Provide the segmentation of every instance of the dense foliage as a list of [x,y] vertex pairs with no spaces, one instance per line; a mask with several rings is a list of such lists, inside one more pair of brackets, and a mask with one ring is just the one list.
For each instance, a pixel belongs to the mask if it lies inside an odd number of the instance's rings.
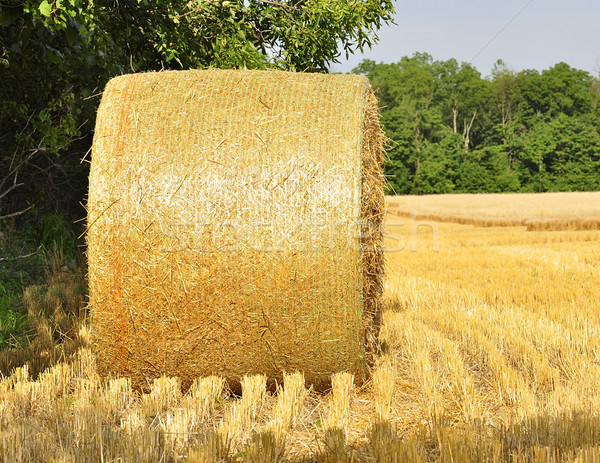
[[527,192],[600,190],[600,81],[588,73],[560,63],[542,72],[531,70],[513,72],[499,60],[489,78],[484,78],[472,65],[454,60],[436,61],[430,55],[419,53],[393,64],[379,64],[366,60],[354,71],[367,75],[378,92],[382,107],[382,120],[390,142],[386,171],[390,181],[390,191],[400,194],[418,194],[464,192]]
[[84,213],[78,206],[86,189],[86,169],[79,162],[90,147],[98,95],[109,78],[125,72],[215,67],[226,68],[275,68],[303,71],[325,71],[344,51],[348,54],[371,46],[376,40],[375,32],[386,22],[390,21],[394,10],[392,1],[358,0],[155,0],[1,0],[0,5],[0,217],[49,202],[61,212],[73,207]]

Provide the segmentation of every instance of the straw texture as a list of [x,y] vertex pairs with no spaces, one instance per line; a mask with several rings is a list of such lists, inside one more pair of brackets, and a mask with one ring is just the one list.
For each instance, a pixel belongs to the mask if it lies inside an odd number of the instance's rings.
[[88,247],[90,298],[97,362],[101,375],[127,375],[136,387],[146,389],[160,375],[178,376],[185,388],[198,376],[223,375],[235,390],[242,375],[263,374],[272,382],[283,378],[283,372],[303,371],[307,382],[319,389],[329,387],[332,373],[349,371],[359,383],[367,379],[379,330],[383,265],[381,248],[384,207],[382,164],[383,134],[379,126],[377,103],[365,77],[260,71],[207,70],[135,74],[114,78],[106,87],[98,113],[93,147],[88,208]]

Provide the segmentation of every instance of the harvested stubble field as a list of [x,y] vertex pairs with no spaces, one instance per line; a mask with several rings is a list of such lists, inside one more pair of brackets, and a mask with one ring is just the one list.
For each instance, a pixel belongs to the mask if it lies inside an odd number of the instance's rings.
[[[332,392],[323,396],[305,389],[301,374],[288,374],[278,395],[266,394],[264,376],[244,377],[242,398],[228,396],[222,378],[199,378],[188,392],[182,394],[177,378],[156,379],[149,394],[137,395],[125,379],[103,382],[97,375],[89,349],[82,349],[74,362],[57,365],[33,381],[22,368],[0,382],[0,461],[149,461],[365,461],[517,462],[600,461],[600,285],[600,230],[528,231],[526,225],[481,228],[473,225],[410,219],[389,213],[387,225],[387,304],[381,336],[385,344],[371,382],[357,390],[346,373],[334,376]],[[481,197],[482,201],[494,200],[507,217],[524,217],[511,196]],[[452,215],[477,219],[480,213],[456,197]],[[566,210],[579,211],[582,205],[578,196],[557,196]],[[408,198],[389,198],[391,204]],[[600,219],[600,214],[583,218]]]
[[528,230],[600,230],[600,192],[572,192],[574,193],[486,194],[403,196],[391,197],[389,201],[390,210],[396,215],[408,217],[482,226],[526,226]]

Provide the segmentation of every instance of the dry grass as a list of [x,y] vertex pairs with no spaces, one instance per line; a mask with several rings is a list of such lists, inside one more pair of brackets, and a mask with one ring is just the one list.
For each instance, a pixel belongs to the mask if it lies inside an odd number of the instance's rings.
[[388,197],[389,211],[396,215],[422,220],[431,220],[488,227],[525,225],[530,230],[600,230],[600,192],[574,192],[572,193],[514,194],[486,194],[399,196]]
[[86,341],[79,336],[79,326],[85,322],[87,313],[85,301],[85,295],[87,291],[84,265],[75,265],[73,270],[66,265],[66,260],[60,249],[56,248],[45,259],[45,284],[29,286],[23,294],[23,304],[27,314],[27,330],[24,334],[26,339],[25,347],[21,348],[16,341],[14,347],[0,351],[0,375],[7,375],[15,368],[28,363],[30,375],[35,376],[57,362],[70,359]]
[[0,382],[0,461],[160,461],[427,462],[563,462],[600,462],[600,309],[600,288],[596,283],[600,270],[600,231],[527,231],[525,226],[485,228],[449,223],[431,223],[439,241],[434,247],[432,228],[390,215],[388,245],[414,240],[414,245],[388,255],[387,301],[381,336],[387,348],[378,359],[371,383],[355,388],[349,374],[335,375],[332,391],[324,395],[306,389],[301,373],[286,374],[277,394],[266,393],[264,376],[244,377],[242,398],[230,396],[221,377],[198,379],[189,391],[182,393],[175,378],[158,378],[145,395],[134,392],[128,380],[103,380],[97,375],[89,349],[82,349],[74,361],[55,365],[34,382],[22,368]]

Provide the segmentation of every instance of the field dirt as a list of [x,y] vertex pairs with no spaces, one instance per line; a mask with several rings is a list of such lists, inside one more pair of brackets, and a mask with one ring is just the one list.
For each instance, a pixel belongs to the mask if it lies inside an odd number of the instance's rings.
[[[600,461],[600,230],[529,229],[525,221],[550,217],[600,220],[600,195],[532,195],[533,202],[515,202],[513,195],[456,196],[425,199],[388,198],[390,204],[406,199],[407,217],[392,207],[386,225],[386,307],[381,334],[383,345],[372,380],[363,388],[355,388],[351,376],[342,372],[334,377],[332,392],[318,395],[305,388],[301,374],[289,374],[279,394],[266,394],[264,376],[244,378],[242,398],[229,396],[220,377],[198,379],[190,391],[181,391],[177,378],[162,378],[154,382],[151,394],[137,395],[127,380],[102,381],[96,374],[90,350],[84,347],[75,362],[58,364],[33,381],[22,368],[0,382],[0,462],[39,461],[149,461],[440,462],[519,462]],[[453,218],[520,220],[519,225],[499,226],[457,223]],[[412,206],[421,214],[447,212],[446,222],[410,215]],[[81,337],[90,336],[83,326]]]

